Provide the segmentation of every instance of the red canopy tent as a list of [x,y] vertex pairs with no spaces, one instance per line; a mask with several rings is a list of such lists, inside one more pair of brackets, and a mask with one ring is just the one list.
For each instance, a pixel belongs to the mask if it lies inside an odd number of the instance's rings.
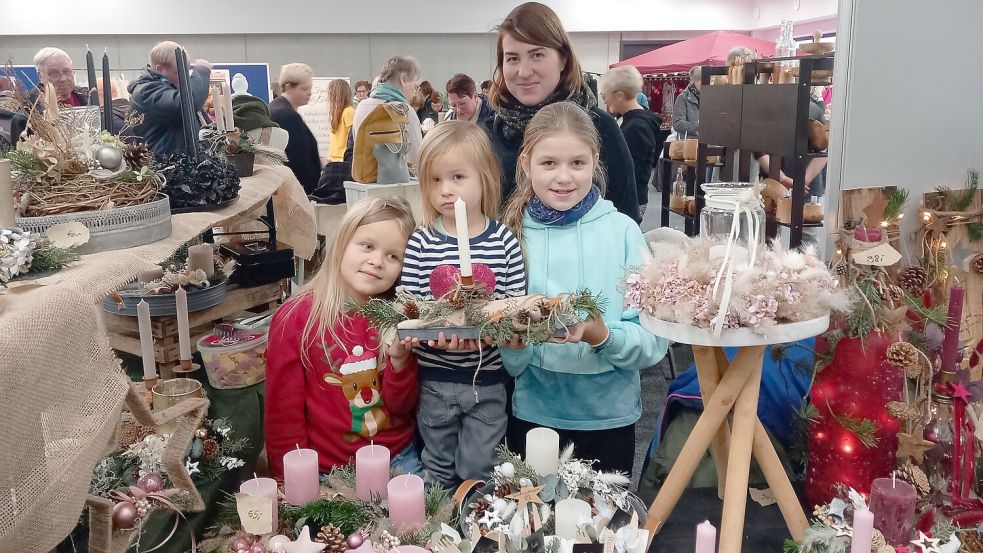
[[662,47],[647,53],[610,65],[616,67],[629,65],[637,67],[641,74],[683,72],[696,65],[724,65],[729,51],[734,47],[742,46],[757,52],[758,57],[774,56],[775,43],[736,33],[725,31],[715,31],[670,45]]

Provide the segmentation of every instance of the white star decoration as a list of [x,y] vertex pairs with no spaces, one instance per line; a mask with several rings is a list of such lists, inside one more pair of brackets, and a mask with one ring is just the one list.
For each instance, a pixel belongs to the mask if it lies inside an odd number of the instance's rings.
[[300,532],[297,540],[283,545],[285,553],[320,553],[327,545],[311,541],[310,531],[308,526],[304,526]]
[[941,553],[941,549],[939,547],[940,540],[936,538],[930,538],[922,532],[920,530],[918,539],[911,541],[911,545],[917,548],[917,553]]

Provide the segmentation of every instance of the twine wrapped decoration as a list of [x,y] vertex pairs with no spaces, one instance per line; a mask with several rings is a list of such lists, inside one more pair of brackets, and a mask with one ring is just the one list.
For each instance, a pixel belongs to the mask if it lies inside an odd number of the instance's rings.
[[[124,401],[136,420],[140,425],[158,427],[169,422],[178,421],[177,427],[170,438],[162,456],[162,463],[175,488],[187,493],[190,506],[187,510],[193,512],[205,510],[205,505],[185,466],[186,451],[208,410],[209,400],[202,398],[193,398],[160,412],[152,412],[144,401],[141,385],[131,384]],[[113,530],[112,513],[115,502],[105,498],[89,495],[85,503],[90,509],[89,521],[90,525],[89,549],[90,553],[126,553],[133,539],[138,533],[138,528],[123,530]],[[176,521],[175,531],[180,520],[179,516]]]

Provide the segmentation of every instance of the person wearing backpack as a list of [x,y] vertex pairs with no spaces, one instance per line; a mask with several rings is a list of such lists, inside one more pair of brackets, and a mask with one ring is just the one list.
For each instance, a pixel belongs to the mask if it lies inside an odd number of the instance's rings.
[[[383,104],[390,104],[388,111],[395,113],[402,111],[408,114],[412,109],[409,100],[415,93],[422,74],[420,66],[414,58],[406,56],[395,56],[386,61],[379,76],[379,85],[373,88],[368,98],[360,102],[355,111],[352,132],[356,148],[352,174],[361,182],[366,182],[353,173],[359,173],[359,134],[362,124],[367,120],[376,118],[380,114],[372,115],[376,108]],[[413,112],[413,116],[404,118],[405,133],[402,139],[406,144],[404,148],[406,161],[409,165],[416,166],[420,145],[422,141],[422,132],[419,119]]]

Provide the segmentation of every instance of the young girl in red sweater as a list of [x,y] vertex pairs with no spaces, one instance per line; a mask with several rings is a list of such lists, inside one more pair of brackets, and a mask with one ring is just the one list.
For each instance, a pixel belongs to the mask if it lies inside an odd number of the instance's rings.
[[351,299],[359,302],[392,293],[401,271],[405,246],[416,225],[408,204],[400,198],[366,198],[350,208],[341,222],[326,260],[315,277],[277,311],[272,321],[268,346],[265,409],[265,434],[270,470],[277,479],[283,478],[283,454],[296,447],[318,450],[321,472],[349,462],[359,448],[370,443],[386,446],[391,451],[392,465],[404,473],[423,472],[414,445],[414,413],[417,397],[417,369],[412,340],[396,341],[386,349],[380,346],[380,337],[363,316],[344,314],[344,302]]

